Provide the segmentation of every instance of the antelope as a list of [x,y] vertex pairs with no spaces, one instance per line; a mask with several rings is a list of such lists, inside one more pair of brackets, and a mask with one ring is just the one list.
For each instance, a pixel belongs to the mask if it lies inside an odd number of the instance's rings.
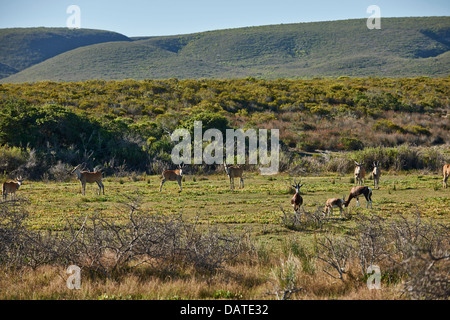
[[342,216],[343,206],[345,202],[345,196],[342,197],[344,198],[333,198],[329,199],[326,201],[325,212],[325,216],[331,216],[333,212],[333,208],[339,208],[340,210],[340,216]]
[[162,174],[162,180],[160,184],[160,192],[161,192],[163,185],[166,181],[177,181],[179,186],[179,192],[183,191],[182,190],[181,182],[182,178],[182,169],[184,165],[178,165],[178,169],[174,170],[164,170]]
[[381,174],[381,172],[379,168],[380,164],[378,160],[377,162],[373,162],[373,166],[374,166],[372,173],[373,178],[374,182],[374,188],[380,189],[379,188],[379,181]]
[[302,181],[296,182],[294,178],[294,181],[292,187],[294,187],[296,191],[296,192],[292,198],[291,201],[291,205],[293,206],[295,213],[298,213],[299,210],[301,205],[303,204],[303,199],[300,194],[299,190],[303,185],[304,184],[300,185],[300,182]]
[[363,166],[364,164],[363,162],[359,163],[355,161],[355,165],[356,165],[354,172],[355,180],[355,185],[363,185],[365,180],[365,170]]
[[243,189],[244,187],[243,172],[243,168],[239,166],[228,166],[224,161],[224,167],[227,174],[230,180],[230,190],[233,190],[234,188],[234,178],[240,178],[239,184],[239,188],[241,188],[241,184]]
[[80,169],[81,165],[77,165],[72,171],[71,174],[76,173],[77,177],[80,181],[82,186],[82,195],[86,195],[85,194],[86,183],[92,183],[96,182],[99,188],[98,196],[99,195],[100,195],[103,190],[103,196],[104,194],[104,186],[102,182],[102,172],[100,171],[91,172],[87,171],[80,171]]
[[347,207],[352,199],[356,198],[358,207],[360,206],[359,201],[359,196],[363,195],[366,199],[367,203],[367,208],[366,206],[367,209],[370,201],[371,208],[372,210],[372,197],[371,199],[372,194],[372,190],[370,187],[364,186],[356,186],[351,189],[348,199],[344,202],[344,206]]
[[17,177],[15,181],[4,182],[2,186],[2,192],[3,198],[6,202],[7,196],[7,194],[10,193],[11,195],[11,200],[15,199],[15,193],[19,188],[22,184],[23,179],[21,178],[23,177]]
[[450,175],[450,164],[445,164],[443,167],[443,188],[447,188],[447,181]]

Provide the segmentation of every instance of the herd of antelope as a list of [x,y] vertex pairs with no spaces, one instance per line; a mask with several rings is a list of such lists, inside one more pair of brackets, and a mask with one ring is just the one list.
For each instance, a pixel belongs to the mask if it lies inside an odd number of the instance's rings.
[[[343,211],[350,203],[353,198],[356,198],[357,206],[360,206],[359,197],[364,196],[367,203],[366,208],[372,207],[372,187],[364,186],[365,178],[365,173],[364,162],[355,162],[354,179],[355,185],[350,191],[348,198],[345,201],[345,195],[341,198],[331,198],[326,201],[324,213],[325,216],[331,216],[334,208],[339,208],[341,217]],[[77,165],[71,172],[71,174],[75,173],[82,186],[81,194],[85,196],[86,183],[97,183],[99,188],[98,195],[104,192],[104,186],[102,182],[102,171],[96,171],[92,172],[86,171],[81,171],[81,165]],[[179,165],[177,170],[164,170],[162,174],[162,178],[159,191],[161,192],[163,186],[166,181],[177,181],[180,193],[182,189],[183,165]],[[224,162],[224,168],[230,182],[230,189],[234,190],[234,178],[239,178],[239,188],[244,188],[243,174],[244,170],[241,166],[228,165]],[[10,194],[11,200],[15,199],[15,194],[23,182],[23,177],[18,177],[13,181],[7,181],[2,184],[2,196],[4,201],[8,200],[6,195]],[[300,189],[303,185],[301,181],[295,182],[291,185],[296,191],[291,200],[291,204],[295,213],[299,213],[301,207],[303,203],[303,199],[300,194]],[[379,162],[373,162],[373,167],[372,176],[374,184],[374,189],[379,189],[379,185],[381,173]],[[447,181],[450,175],[450,164],[443,165],[443,188],[447,188]]]
[[[325,209],[323,212],[324,216],[331,216],[334,208],[339,208],[341,217],[343,211],[350,203],[353,198],[356,198],[357,206],[360,207],[359,198],[360,196],[364,196],[367,203],[366,208],[370,207],[372,210],[372,197],[373,189],[367,186],[364,186],[365,178],[365,173],[364,162],[359,163],[355,161],[354,177],[355,185],[350,191],[348,198],[345,201],[345,195],[341,198],[328,198],[325,204]],[[299,189],[304,184],[300,185],[294,181],[292,187],[297,190],[291,200],[291,202],[295,213],[298,213],[303,202]],[[379,189],[379,185],[381,173],[380,166],[380,162],[376,160],[373,164],[372,176],[374,184],[374,189]],[[447,181],[450,175],[450,164],[445,164],[443,167],[443,188],[447,188]]]
[[[359,163],[355,161],[355,168],[354,172],[355,182],[356,185],[351,189],[347,200],[345,200],[345,195],[341,198],[328,198],[325,204],[324,216],[332,217],[333,208],[339,208],[341,217],[345,206],[347,208],[353,198],[356,198],[357,206],[360,206],[359,199],[360,196],[364,196],[367,202],[367,209],[370,203],[371,210],[372,208],[372,188],[363,185],[365,181],[365,170],[363,162]],[[301,205],[303,204],[303,199],[300,194],[299,190],[302,185],[294,180],[294,184],[292,186],[296,191],[291,200],[291,204],[293,207],[295,213],[299,213]],[[372,174],[374,182],[374,188],[379,188],[379,180],[381,173],[379,162],[373,162],[373,169]]]

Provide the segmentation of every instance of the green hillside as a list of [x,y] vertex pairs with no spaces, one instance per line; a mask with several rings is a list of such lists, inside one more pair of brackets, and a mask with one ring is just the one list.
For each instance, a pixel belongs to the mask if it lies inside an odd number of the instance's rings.
[[249,76],[268,79],[285,78],[309,78],[317,76],[334,77],[343,75],[352,76],[387,76],[391,77],[432,76],[445,76],[449,74],[450,60],[450,17],[425,17],[423,18],[383,18],[381,30],[369,30],[366,26],[366,19],[275,25],[221,30],[185,35],[143,38],[132,41],[110,42],[81,47],[58,55],[2,80],[2,82],[23,82],[44,80],[65,81],[79,81],[91,79],[120,79],[131,78],[135,79],[192,78],[240,78]]
[[10,75],[67,51],[80,47],[104,42],[119,41],[131,41],[126,36],[116,33],[107,31],[82,29],[80,30],[73,30],[66,28],[12,28],[8,29],[0,29],[0,78]]

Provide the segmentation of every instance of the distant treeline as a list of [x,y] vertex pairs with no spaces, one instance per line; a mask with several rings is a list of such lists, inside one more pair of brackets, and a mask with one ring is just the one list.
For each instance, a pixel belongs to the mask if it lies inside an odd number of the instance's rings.
[[[360,153],[371,148],[396,148],[403,144],[437,150],[439,161],[444,161],[450,140],[449,103],[449,78],[409,78],[403,79],[368,78],[356,79],[343,77],[338,79],[293,80],[259,80],[252,78],[233,80],[144,80],[65,82],[44,82],[20,84],[0,84],[0,171],[9,175],[19,170],[34,178],[39,178],[53,166],[85,163],[87,168],[101,167],[107,174],[125,170],[158,173],[162,168],[171,166],[170,154],[174,144],[170,139],[169,133],[178,128],[191,128],[194,120],[202,121],[204,130],[210,128],[279,129],[284,171],[302,161],[299,151],[352,151]],[[438,164],[429,165],[434,161],[416,158],[416,162],[403,165],[401,160],[389,159],[391,169],[435,169]]]

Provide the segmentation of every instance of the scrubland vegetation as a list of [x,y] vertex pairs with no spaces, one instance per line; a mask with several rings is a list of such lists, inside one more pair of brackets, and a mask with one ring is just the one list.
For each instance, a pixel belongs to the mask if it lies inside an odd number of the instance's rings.
[[[377,78],[296,81],[292,80],[265,81],[250,78],[239,80],[202,80],[90,81],[74,83],[41,82],[33,84],[0,84],[0,100],[2,104],[0,116],[0,143],[5,160],[11,156],[14,161],[0,161],[0,170],[10,173],[25,165],[30,176],[40,178],[54,165],[75,165],[84,161],[89,169],[101,165],[107,174],[122,170],[160,174],[162,168],[170,165],[170,153],[174,144],[168,134],[181,127],[189,128],[195,119],[203,121],[203,129],[216,128],[223,131],[227,128],[258,129],[279,129],[282,148],[282,163],[285,169],[305,160],[298,152],[331,151],[357,151],[356,157],[376,157],[385,169],[407,170],[412,169],[438,170],[448,149],[444,146],[450,140],[448,115],[448,78],[383,79]],[[316,160],[335,156],[316,153]],[[400,144],[409,146],[402,150],[407,154],[398,156]]]
[[[18,200],[0,203],[0,298],[5,299],[448,299],[449,251],[448,217],[450,213],[448,190],[442,188],[442,165],[449,162],[448,78],[365,79],[263,80],[248,78],[240,80],[202,80],[90,81],[75,83],[40,82],[33,84],[0,84],[0,170],[4,180],[21,174],[26,180],[17,192]],[[203,120],[203,128],[280,129],[280,174],[262,177],[255,166],[245,165],[245,188],[231,191],[223,167],[187,164],[181,193],[176,182],[167,182],[160,194],[159,185],[162,169],[171,168],[170,153],[173,146],[168,133],[177,128],[189,128],[194,120]],[[370,168],[372,161],[381,161],[380,189],[373,189],[373,210],[365,209],[365,200],[360,198],[361,208],[353,202],[341,218],[336,208],[332,218],[324,218],[322,212],[327,198],[347,196],[353,184],[354,160],[366,162],[366,185],[371,185]],[[104,174],[105,195],[96,195],[97,186],[88,185],[85,196],[80,195],[80,184],[69,171],[80,162],[90,169],[99,168]],[[290,201],[293,191],[289,183],[293,177],[302,179],[304,204],[300,216],[293,215]],[[82,267],[82,286],[80,290],[68,290],[66,269],[71,263]],[[381,290],[368,290],[369,265],[378,265],[381,271]]]

